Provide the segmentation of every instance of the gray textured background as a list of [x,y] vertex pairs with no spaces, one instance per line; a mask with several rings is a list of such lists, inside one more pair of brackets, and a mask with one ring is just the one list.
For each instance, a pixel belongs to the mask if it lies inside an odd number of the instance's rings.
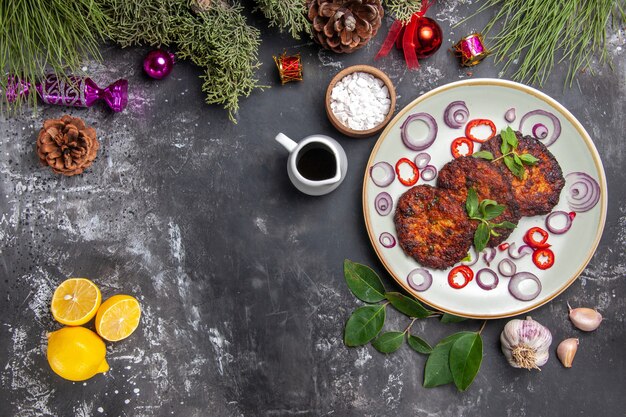
[[[85,70],[101,85],[122,77],[130,80],[131,102],[125,113],[111,114],[100,105],[88,110],[41,106],[39,114],[0,119],[0,261],[2,302],[0,306],[0,371],[2,415],[21,416],[208,416],[472,416],[624,415],[626,404],[624,309],[626,257],[625,99],[626,95],[625,34],[622,27],[607,40],[615,71],[594,65],[595,73],[585,72],[571,90],[562,88],[564,69],[560,67],[542,90],[564,104],[589,131],[602,157],[608,178],[609,198],[608,219],[600,247],[583,275],[562,295],[531,315],[551,329],[556,340],[575,335],[582,340],[573,369],[565,370],[553,356],[540,373],[510,369],[500,352],[498,337],[505,320],[489,322],[484,332],[485,350],[482,369],[469,391],[460,394],[451,386],[428,390],[421,387],[425,358],[405,347],[391,356],[380,355],[370,346],[348,350],[341,341],[344,322],[358,303],[349,292],[341,275],[344,257],[382,268],[369,244],[361,212],[362,176],[374,139],[357,140],[339,136],[327,120],[322,103],[326,85],[338,70],[356,63],[371,64],[387,29],[364,49],[350,56],[336,56],[307,41],[298,41],[264,28],[259,79],[273,87],[242,101],[238,125],[230,123],[224,110],[203,104],[198,69],[180,62],[167,80],[151,81],[142,74],[140,63],[148,49],[103,48],[104,64],[90,63]],[[45,333],[59,327],[48,312],[52,289],[68,276],[88,276],[101,286],[104,298],[119,292],[137,295],[145,313],[138,331],[130,339],[107,346],[111,371],[83,383],[66,382],[52,373],[45,360]],[[429,13],[444,29],[444,47],[416,72],[408,72],[396,52],[375,64],[389,75],[398,89],[398,110],[429,89],[468,77],[498,77],[492,58],[467,72],[444,48],[485,24],[488,14],[450,28],[477,5],[440,0]],[[272,139],[279,130],[297,139],[316,132],[333,136],[345,147],[350,163],[347,179],[336,192],[318,199],[299,194],[285,176],[286,152]],[[82,176],[62,179],[39,165],[33,146],[42,121],[66,113],[81,117],[96,128],[103,147],[94,166]],[[280,87],[271,57],[285,49],[302,54],[306,81]],[[598,308],[606,318],[599,330],[589,335],[574,331],[566,317],[566,302]],[[479,321],[447,325],[425,320],[415,326],[430,343],[460,329],[477,330]],[[400,327],[406,320],[390,311],[389,327]],[[268,24],[258,13],[250,18],[260,28]],[[396,285],[385,275],[387,289]]]

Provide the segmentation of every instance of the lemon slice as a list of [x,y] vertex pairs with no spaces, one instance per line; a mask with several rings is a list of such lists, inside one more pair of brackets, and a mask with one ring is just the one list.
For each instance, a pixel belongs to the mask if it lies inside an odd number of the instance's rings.
[[126,338],[132,334],[139,325],[141,310],[138,300],[131,296],[119,294],[111,297],[104,302],[99,309],[96,316],[95,325],[97,333],[104,339],[108,341],[118,341]]
[[86,323],[95,316],[101,303],[101,293],[97,286],[90,280],[83,278],[70,278],[60,284],[56,289],[53,295],[51,305],[51,311],[54,318],[61,323],[70,326],[78,326]]

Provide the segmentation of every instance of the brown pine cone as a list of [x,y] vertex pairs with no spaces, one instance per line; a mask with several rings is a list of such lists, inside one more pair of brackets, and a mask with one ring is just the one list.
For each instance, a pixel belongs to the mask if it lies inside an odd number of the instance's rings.
[[86,126],[82,119],[65,115],[60,119],[47,119],[39,133],[37,141],[37,151],[39,158],[42,163],[51,167],[54,172],[68,176],[80,174],[94,162],[99,146],[95,129]]
[[307,0],[308,17],[312,24],[312,31],[314,39],[324,47],[338,53],[350,53],[364,46],[371,38],[375,36],[380,26],[384,12],[379,0]]

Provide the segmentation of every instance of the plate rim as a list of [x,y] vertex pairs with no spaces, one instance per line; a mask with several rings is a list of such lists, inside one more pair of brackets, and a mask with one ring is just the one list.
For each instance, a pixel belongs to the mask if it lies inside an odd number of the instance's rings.
[[[583,126],[571,112],[556,100],[548,95],[532,87],[509,80],[490,78],[479,78],[452,82],[435,88],[423,94],[406,105],[387,125],[380,135],[370,153],[365,170],[362,191],[362,197],[363,215],[370,243],[389,275],[407,292],[422,302],[445,313],[475,319],[500,319],[520,315],[528,312],[544,305],[560,295],[576,281],[589,263],[596,251],[601,239],[606,223],[608,199],[606,174],[599,154],[590,136]],[[556,291],[549,297],[544,300],[514,311],[502,314],[469,314],[456,312],[432,303],[424,299],[410,290],[407,284],[393,273],[390,267],[378,248],[369,219],[369,208],[367,202],[367,184],[369,169],[378,150],[391,128],[403,118],[408,111],[427,99],[444,91],[465,86],[480,86],[480,85],[504,87],[518,90],[531,95],[548,104],[559,111],[574,127],[583,139],[591,155],[596,168],[599,174],[599,183],[601,190],[601,209],[599,225],[592,245],[584,261],[575,273]]]

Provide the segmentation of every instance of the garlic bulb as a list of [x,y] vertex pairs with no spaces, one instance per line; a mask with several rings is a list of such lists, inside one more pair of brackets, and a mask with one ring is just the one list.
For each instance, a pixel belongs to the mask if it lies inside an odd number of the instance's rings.
[[572,322],[574,326],[581,330],[589,332],[594,330],[598,328],[603,319],[601,314],[595,310],[588,308],[572,308],[568,303],[569,311],[569,317]]
[[557,350],[557,355],[563,365],[567,368],[571,368],[575,354],[576,354],[579,342],[578,338],[570,338],[564,340],[558,345]]
[[501,348],[510,365],[516,368],[534,369],[538,369],[546,363],[549,357],[549,350],[552,340],[551,332],[545,327],[528,316],[525,320],[513,319],[506,324],[500,336]]

